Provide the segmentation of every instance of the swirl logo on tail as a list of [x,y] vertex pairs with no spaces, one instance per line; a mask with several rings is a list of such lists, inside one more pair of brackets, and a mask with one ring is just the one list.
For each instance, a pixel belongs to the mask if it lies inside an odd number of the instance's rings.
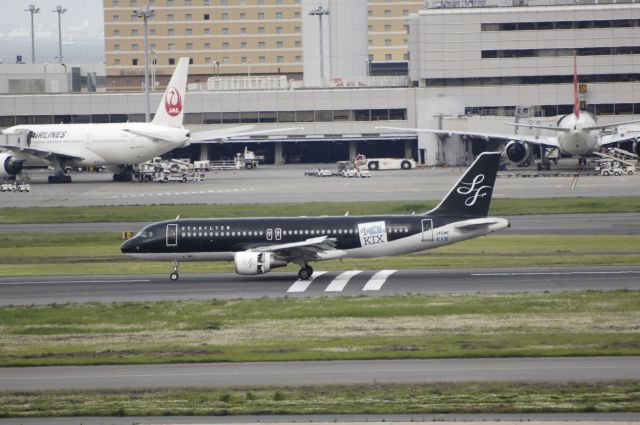
[[177,116],[181,113],[183,108],[182,101],[179,91],[173,86],[167,88],[165,99],[165,109],[168,114],[173,117]]
[[491,189],[491,186],[485,185],[480,186],[485,179],[484,174],[479,174],[475,176],[472,182],[460,182],[465,187],[458,187],[456,191],[458,194],[465,195],[471,195],[465,199],[465,206],[473,206],[477,202],[478,198],[484,198],[487,194],[487,189]]

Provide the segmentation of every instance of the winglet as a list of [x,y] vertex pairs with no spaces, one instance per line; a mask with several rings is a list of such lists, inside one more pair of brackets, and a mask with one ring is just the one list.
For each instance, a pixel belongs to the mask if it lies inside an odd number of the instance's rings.
[[478,156],[474,162],[457,182],[437,207],[427,213],[431,215],[437,215],[472,218],[486,217],[488,213],[501,155],[499,152],[484,152]]
[[184,57],[179,59],[178,63],[162,98],[152,122],[154,124],[182,128],[185,106],[185,99],[189,62],[189,58]]
[[574,102],[574,108],[573,112],[577,119],[580,117],[580,107],[579,90],[579,86],[577,72],[577,68],[576,51],[574,48],[573,53],[573,68]]

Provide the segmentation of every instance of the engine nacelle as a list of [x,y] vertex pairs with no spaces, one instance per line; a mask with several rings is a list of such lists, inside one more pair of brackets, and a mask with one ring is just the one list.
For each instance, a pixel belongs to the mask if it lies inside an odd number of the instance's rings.
[[272,253],[246,251],[238,252],[234,254],[235,269],[236,273],[242,275],[258,275],[267,273],[274,268],[286,266],[288,262],[276,259]]
[[633,142],[632,152],[640,156],[640,141],[637,140]]
[[13,176],[21,172],[23,168],[23,162],[15,160],[15,158],[8,153],[0,153],[0,177],[6,177]]
[[506,155],[509,160],[510,161],[516,164],[520,164],[524,162],[528,159],[530,155],[530,151],[529,144],[518,141],[512,140],[507,143],[505,150]]

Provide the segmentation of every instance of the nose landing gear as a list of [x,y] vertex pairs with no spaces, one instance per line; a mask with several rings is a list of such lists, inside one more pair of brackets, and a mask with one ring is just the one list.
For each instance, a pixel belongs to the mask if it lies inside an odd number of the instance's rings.
[[174,260],[173,263],[173,271],[169,276],[172,281],[174,281],[178,280],[179,276],[178,272],[179,268],[179,262],[178,260]]

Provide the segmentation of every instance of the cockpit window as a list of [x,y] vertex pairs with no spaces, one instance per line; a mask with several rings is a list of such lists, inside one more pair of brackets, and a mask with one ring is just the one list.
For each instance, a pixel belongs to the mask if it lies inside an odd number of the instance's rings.
[[137,235],[140,237],[144,239],[148,239],[153,237],[153,232],[148,230],[143,230]]

